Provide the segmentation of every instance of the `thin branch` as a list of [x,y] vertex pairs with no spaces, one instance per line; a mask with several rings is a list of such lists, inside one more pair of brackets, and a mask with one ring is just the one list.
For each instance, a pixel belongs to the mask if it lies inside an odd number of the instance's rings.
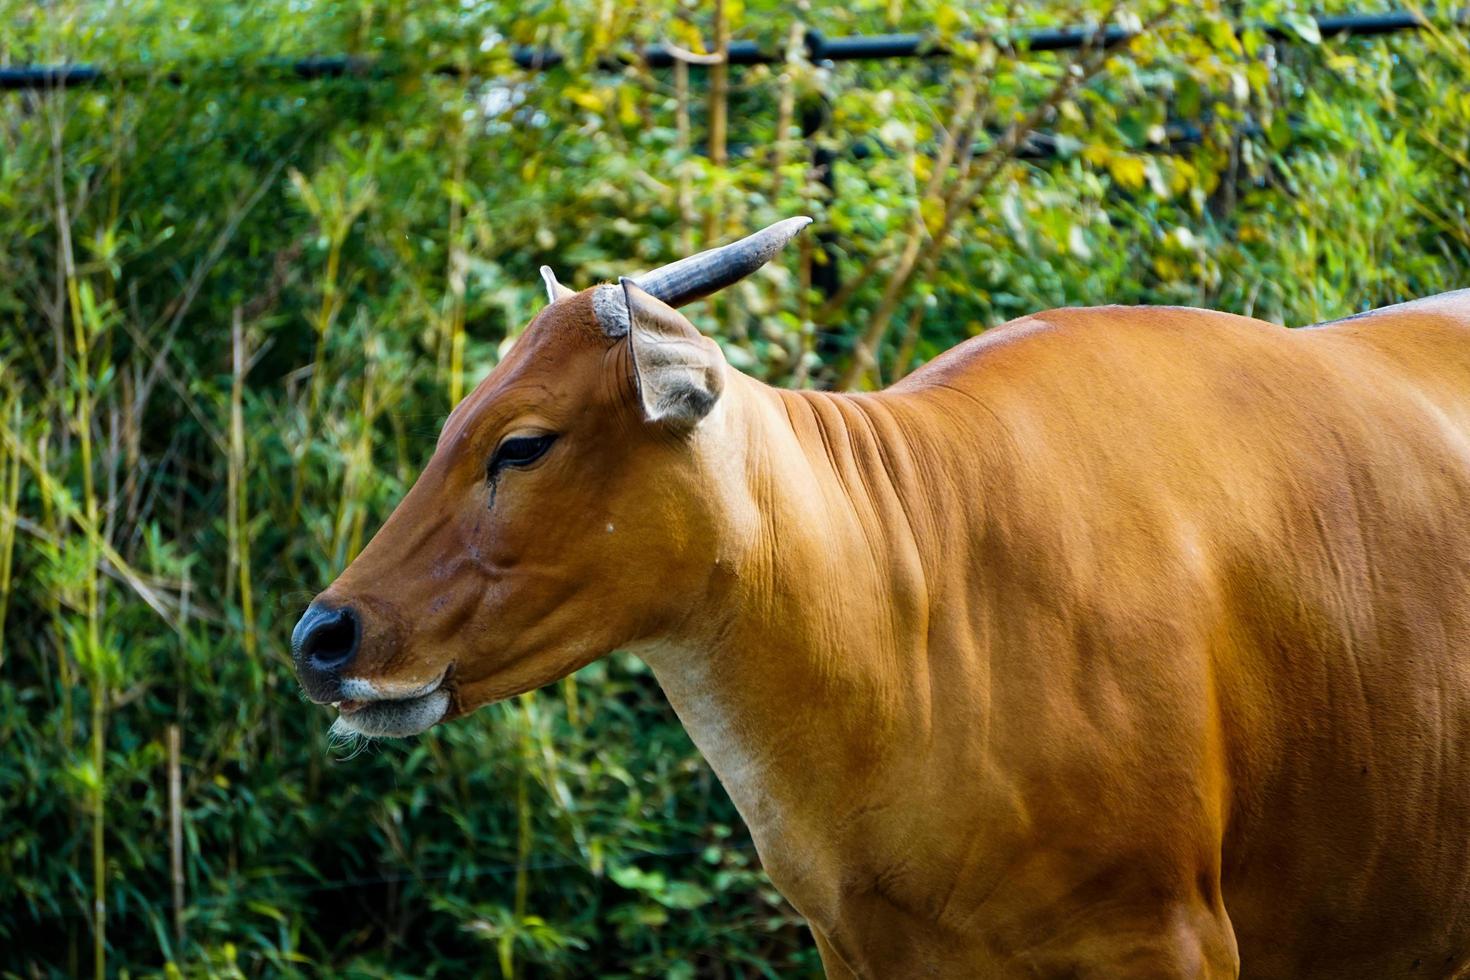
[[288,152],[280,156],[247,196],[236,205],[203,259],[199,262],[176,303],[166,335],[135,397],[138,411],[145,404],[164,369],[164,362],[171,352],[178,330],[202,287],[204,280],[223,256],[243,220],[274,183],[289,160],[305,142],[308,134],[302,134]]
[[[839,388],[850,390],[859,386],[876,364],[875,353],[882,343],[895,310],[914,279],[916,271],[947,247],[949,233],[959,215],[968,209],[1014,156],[1029,135],[1055,107],[1103,68],[1113,49],[1095,43],[1070,64],[1065,75],[1044,100],[1022,120],[1012,124],[999,141],[974,163],[980,164],[978,175],[970,179],[968,164],[952,186],[938,229],[925,245],[923,225],[912,228],[896,266],[839,382]],[[1100,29],[1094,36],[1100,40],[1103,34]]]

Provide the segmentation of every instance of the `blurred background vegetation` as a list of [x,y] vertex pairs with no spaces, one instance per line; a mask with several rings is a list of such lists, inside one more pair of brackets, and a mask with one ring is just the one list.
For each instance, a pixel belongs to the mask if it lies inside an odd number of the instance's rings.
[[[1279,2],[853,0],[842,5],[764,0],[394,0],[135,0],[123,3],[0,0],[0,66],[85,61],[115,70],[96,86],[0,95],[0,974],[22,977],[108,973],[784,977],[818,972],[807,931],[762,876],[739,819],[637,660],[616,656],[550,688],[409,740],[333,755],[326,711],[303,703],[289,669],[288,630],[305,604],[361,547],[430,454],[440,422],[542,304],[541,262],[578,288],[653,266],[796,212],[816,216],[815,233],[758,276],[691,311],[739,368],[777,384],[861,388],[887,383],[950,345],[1019,314],[1065,304],[1183,302],[1303,324],[1470,283],[1470,90],[1464,33],[1448,24],[1382,38],[1322,39],[1307,8]],[[913,30],[949,57],[814,65],[800,41],[809,28],[830,36]],[[769,66],[646,68],[634,54],[660,39],[704,56],[725,38],[756,42],[785,59]],[[1106,25],[1145,31],[1126,47],[1028,52],[1017,27]],[[295,58],[352,54],[356,71],[305,83],[285,67]],[[515,66],[514,45],[554,47],[566,62],[545,72]]]

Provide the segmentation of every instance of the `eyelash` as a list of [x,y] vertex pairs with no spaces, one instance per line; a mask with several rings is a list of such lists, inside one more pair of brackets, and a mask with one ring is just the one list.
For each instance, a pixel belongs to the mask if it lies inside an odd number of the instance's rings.
[[493,482],[500,471],[507,467],[526,467],[542,458],[558,437],[554,434],[544,434],[535,436],[522,436],[509,438],[500,443],[487,466],[487,478]]

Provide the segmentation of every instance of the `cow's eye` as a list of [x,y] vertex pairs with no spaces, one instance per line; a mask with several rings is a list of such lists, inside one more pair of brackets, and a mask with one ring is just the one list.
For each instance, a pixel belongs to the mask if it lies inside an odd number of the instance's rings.
[[544,455],[557,438],[556,434],[543,434],[511,437],[501,442],[488,465],[488,475],[492,477],[501,469],[507,467],[522,467],[533,463]]

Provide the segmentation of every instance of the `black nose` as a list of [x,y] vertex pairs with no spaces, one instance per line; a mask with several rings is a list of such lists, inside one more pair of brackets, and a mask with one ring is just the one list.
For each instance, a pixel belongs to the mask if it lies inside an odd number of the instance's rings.
[[298,622],[292,633],[293,658],[299,674],[309,693],[320,687],[326,675],[338,675],[356,656],[360,645],[361,627],[358,616],[350,606],[331,607],[313,603]]

